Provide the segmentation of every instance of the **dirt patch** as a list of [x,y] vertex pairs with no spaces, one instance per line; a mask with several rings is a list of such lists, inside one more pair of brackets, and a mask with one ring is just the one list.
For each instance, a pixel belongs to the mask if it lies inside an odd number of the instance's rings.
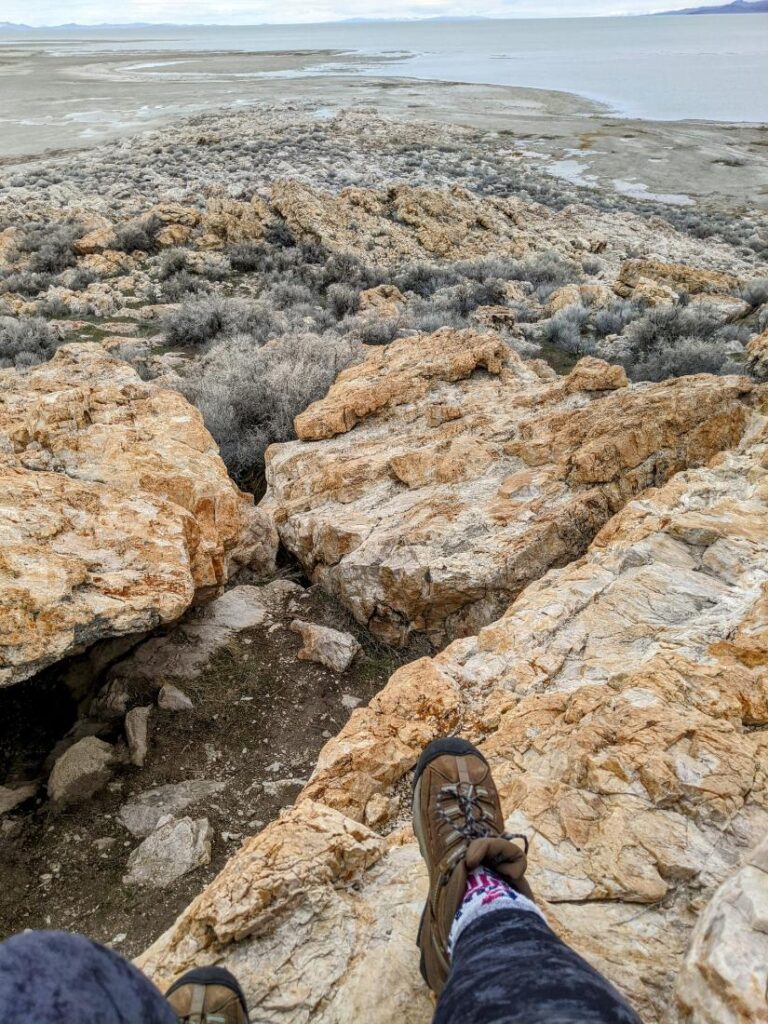
[[[308,779],[322,745],[344,725],[357,701],[367,703],[399,665],[425,652],[421,650],[395,651],[377,643],[327,596],[313,588],[296,599],[296,610],[301,618],[353,632],[364,647],[348,672],[339,677],[317,664],[297,660],[301,638],[288,629],[290,617],[271,626],[244,630],[215,656],[201,676],[183,687],[195,704],[188,713],[154,710],[150,722],[150,751],[145,768],[121,767],[108,787],[85,804],[58,811],[44,800],[46,791],[3,820],[0,836],[0,868],[4,883],[0,897],[0,939],[26,928],[59,928],[80,931],[133,957],[160,935],[221,868],[245,838],[257,832],[295,798],[300,784],[283,781]],[[212,861],[161,891],[129,888],[122,881],[129,855],[141,840],[131,835],[117,818],[121,806],[132,797],[154,787],[193,779],[219,780],[227,784],[221,793],[183,812],[194,818],[208,816],[214,831]],[[51,677],[41,693],[32,682],[0,693],[1,732],[17,737],[13,761],[14,782],[33,777],[56,739],[51,726],[59,712],[70,722],[72,709]],[[48,704],[42,716],[38,709],[54,693],[60,705]],[[106,739],[116,739],[123,727],[119,723]],[[20,749],[18,736],[28,736],[27,750]]]

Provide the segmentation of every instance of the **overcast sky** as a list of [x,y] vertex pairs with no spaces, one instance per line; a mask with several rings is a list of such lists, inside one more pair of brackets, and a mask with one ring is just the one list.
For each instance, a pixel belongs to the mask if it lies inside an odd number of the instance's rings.
[[478,15],[502,17],[559,17],[643,13],[698,4],[710,6],[723,1],[719,0],[652,0],[123,0],[119,3],[108,0],[0,0],[0,20],[36,25],[76,22],[83,24],[141,22],[244,24],[326,21],[357,17],[415,17],[457,15]]

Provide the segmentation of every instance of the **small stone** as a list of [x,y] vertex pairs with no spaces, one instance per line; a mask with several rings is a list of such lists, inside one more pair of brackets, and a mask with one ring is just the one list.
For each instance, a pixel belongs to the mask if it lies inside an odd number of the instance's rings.
[[307,779],[295,778],[287,778],[279,780],[264,782],[264,795],[269,798],[278,800],[282,806],[286,806],[292,803],[295,798],[306,783]]
[[346,709],[353,710],[359,706],[362,702],[360,698],[354,696],[349,694],[344,694],[341,699],[341,703]]
[[365,823],[372,828],[376,828],[385,824],[393,817],[397,810],[397,801],[391,797],[389,798],[382,793],[376,793],[368,801],[365,808]]
[[72,746],[56,761],[48,781],[48,794],[52,801],[62,804],[76,803],[87,799],[106,786],[111,779],[112,767],[115,758],[114,749],[111,745],[95,737],[86,737]]
[[295,618],[290,626],[291,631],[301,634],[303,645],[298,654],[299,659],[317,662],[337,673],[342,673],[348,668],[361,649],[360,643],[350,634]]
[[144,767],[148,749],[148,725],[151,712],[151,706],[133,708],[126,716],[125,723],[125,731],[131,763],[138,767]]
[[181,690],[171,684],[164,684],[160,690],[157,701],[158,705],[161,709],[175,711],[185,711],[192,710],[194,706],[190,698]]
[[27,800],[35,796],[37,789],[37,784],[30,783],[15,787],[10,787],[0,786],[0,816],[9,812]]
[[94,840],[93,845],[96,849],[102,852],[107,850],[114,846],[117,840],[113,837],[105,837]]
[[201,800],[207,799],[222,791],[225,787],[225,783],[220,781],[198,780],[190,780],[179,783],[160,786],[146,791],[122,806],[118,815],[121,822],[134,836],[145,837],[151,834],[166,815],[175,815]]
[[209,822],[206,818],[195,820],[187,817],[177,821],[172,819],[160,827],[141,843],[130,855],[123,883],[127,885],[147,886],[160,889],[165,888],[181,877],[201,866],[210,863],[212,832]]

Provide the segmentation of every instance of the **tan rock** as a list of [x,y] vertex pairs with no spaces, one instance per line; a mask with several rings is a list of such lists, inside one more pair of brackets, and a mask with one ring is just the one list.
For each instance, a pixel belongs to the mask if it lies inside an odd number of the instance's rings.
[[768,329],[761,334],[754,337],[749,341],[746,347],[747,361],[747,369],[759,380],[768,380]]
[[370,352],[365,361],[341,373],[328,395],[296,418],[297,442],[272,446],[267,453],[267,494],[260,507],[274,518],[282,540],[313,579],[347,606],[359,621],[390,642],[402,642],[411,631],[424,633],[436,644],[473,632],[502,613],[519,591],[550,568],[580,556],[599,529],[632,497],[684,467],[703,463],[720,449],[737,443],[747,422],[752,386],[745,378],[696,377],[628,388],[624,370],[592,358],[581,360],[567,378],[557,378],[536,363],[524,363],[497,335],[445,329],[432,335],[407,338]]
[[192,234],[192,228],[181,224],[167,224],[156,233],[155,240],[158,245],[163,248],[167,248],[186,245],[189,241]]
[[570,305],[583,305],[591,307],[600,308],[608,305],[615,300],[615,294],[608,286],[600,283],[591,283],[589,284],[569,284],[558,289],[551,294],[548,301],[550,315]]
[[99,253],[111,248],[114,244],[115,240],[115,232],[113,226],[101,226],[90,231],[74,242],[73,248],[76,253],[83,256]]
[[[368,707],[356,710],[341,733],[327,744],[297,805],[246,845],[139,963],[162,986],[193,965],[217,961],[239,972],[258,1020],[281,1022],[289,999],[291,1021],[350,1022],[364,1013],[382,1024],[400,1021],[429,1024],[433,1007],[418,976],[413,940],[427,881],[407,819],[383,841],[359,822],[396,826],[392,818],[418,753],[432,737],[460,732],[481,745],[498,783],[508,829],[530,836],[529,875],[553,927],[626,992],[647,1024],[672,1024],[676,993],[690,1021],[762,1021],[765,976],[765,852],[761,846],[740,871],[737,864],[768,830],[765,727],[768,721],[768,431],[764,390],[740,447],[640,495],[613,518],[580,560],[529,585],[502,618],[472,638],[458,640],[436,657],[403,666]],[[696,918],[736,867],[696,929]]]
[[0,268],[5,268],[9,266],[8,256],[13,252],[16,238],[19,231],[18,227],[9,227],[0,232]]
[[197,247],[201,249],[221,249],[226,244],[258,240],[263,237],[266,225],[271,218],[267,205],[255,194],[250,202],[242,203],[225,196],[214,196],[209,200],[206,212],[203,216],[199,228],[200,233],[196,241]]
[[0,532],[0,686],[24,679],[48,664],[109,637],[144,631],[177,618],[193,600],[217,593],[233,570],[248,563],[268,568],[276,551],[273,527],[233,485],[198,412],[177,393],[143,382],[129,365],[109,356],[97,343],[60,347],[52,361],[23,372],[0,372],[0,474],[3,496]]
[[663,262],[659,260],[645,259],[629,259],[622,264],[614,290],[620,295],[626,297],[634,296],[634,289],[645,280],[649,280],[658,285],[667,287],[676,292],[684,291],[691,295],[706,294],[725,295],[739,293],[742,283],[739,278],[731,274],[683,264]]
[[299,659],[313,661],[321,664],[336,673],[344,673],[362,648],[351,634],[295,618],[289,628],[301,636],[303,645],[297,655]]
[[149,720],[152,710],[151,706],[133,707],[127,714],[125,720],[125,727],[126,739],[131,763],[138,767],[143,767],[148,753],[148,732]]
[[112,277],[135,268],[137,264],[136,259],[131,255],[108,248],[86,256],[79,261],[79,266],[84,269],[92,271],[100,277]]
[[679,293],[667,285],[647,277],[640,277],[631,292],[630,297],[636,302],[643,306],[654,306],[677,303],[679,297]]
[[192,228],[198,225],[202,218],[201,213],[195,208],[172,202],[164,202],[151,207],[144,216],[144,220],[156,220],[165,225],[178,226]]
[[483,199],[457,186],[443,192],[400,184],[384,191],[356,188],[346,188],[336,197],[294,181],[282,181],[273,186],[272,204],[298,238],[317,242],[331,249],[358,252],[366,261],[385,266],[398,266],[404,261],[424,261],[482,258],[493,255],[522,255],[528,248],[515,220],[515,212],[521,207],[515,200]]
[[0,816],[10,812],[23,803],[36,795],[38,788],[37,783],[27,783],[10,787],[4,786],[0,786]]
[[471,313],[471,319],[482,329],[490,330],[509,331],[513,330],[517,322],[517,315],[513,309],[500,305],[480,306]]
[[362,291],[359,298],[359,310],[361,314],[375,317],[388,318],[395,318],[401,315],[405,299],[399,289],[393,285],[384,284]]

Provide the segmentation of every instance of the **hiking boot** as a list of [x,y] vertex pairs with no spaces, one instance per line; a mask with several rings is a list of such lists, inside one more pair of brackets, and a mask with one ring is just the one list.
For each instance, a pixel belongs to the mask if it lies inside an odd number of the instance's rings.
[[424,749],[415,769],[413,801],[413,825],[429,874],[429,891],[417,938],[421,953],[421,973],[428,986],[438,995],[443,989],[449,972],[448,941],[454,917],[464,897],[468,872],[482,864],[492,870],[518,891],[532,899],[532,893],[525,879],[527,840],[523,836],[524,851],[504,834],[504,822],[497,791],[485,758],[471,743],[457,737],[435,740]]
[[229,971],[221,967],[209,966],[191,970],[178,979],[166,992],[165,997],[179,1020],[185,1024],[248,1024],[248,1010],[244,995],[237,981]]

